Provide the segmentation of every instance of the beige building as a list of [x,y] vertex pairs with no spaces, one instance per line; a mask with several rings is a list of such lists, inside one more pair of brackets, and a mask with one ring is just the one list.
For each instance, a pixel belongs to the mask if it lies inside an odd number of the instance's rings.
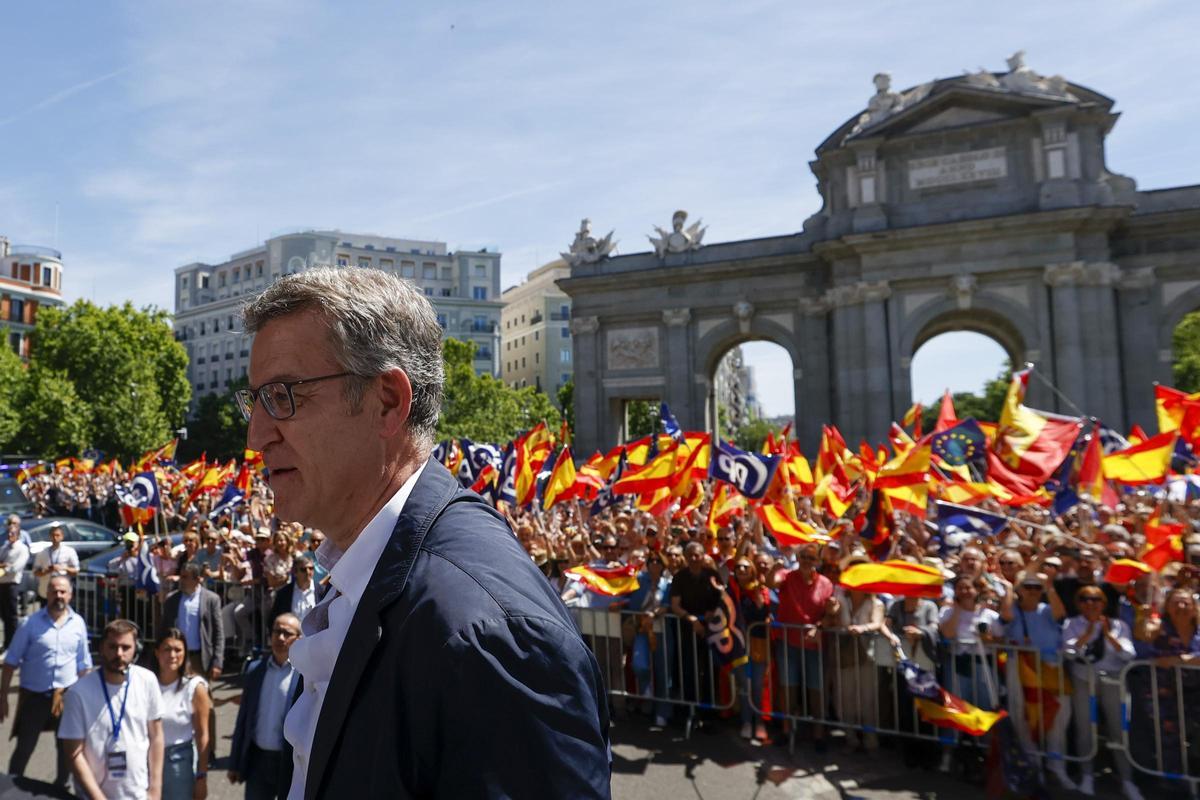
[[520,285],[505,290],[502,295],[500,360],[501,376],[507,385],[516,388],[533,386],[555,399],[559,387],[571,380],[573,373],[573,352],[570,329],[571,300],[554,282],[560,278],[570,277],[570,268],[559,258],[532,271]]

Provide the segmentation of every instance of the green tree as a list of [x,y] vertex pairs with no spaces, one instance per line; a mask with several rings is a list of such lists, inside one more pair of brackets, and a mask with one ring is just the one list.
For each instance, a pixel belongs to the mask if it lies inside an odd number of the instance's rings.
[[[996,422],[999,418],[1013,373],[1012,366],[1009,362],[997,377],[987,382],[981,394],[966,392],[953,393],[952,397],[957,418],[964,419],[972,417],[979,421]],[[923,430],[927,432],[932,430],[939,415],[941,402],[939,401],[924,409],[922,416]]]
[[574,432],[575,428],[574,385],[573,378],[560,386],[557,392],[557,396],[558,406],[571,431]]
[[210,460],[217,459],[224,460],[241,457],[246,446],[247,424],[234,401],[234,392],[248,386],[247,378],[243,377],[231,383],[225,392],[204,395],[198,400],[196,411],[187,422],[188,434],[187,439],[180,442],[177,452],[177,457],[180,462],[195,460],[204,452]]
[[22,406],[21,397],[26,378],[25,369],[19,356],[7,346],[8,338],[8,328],[0,328],[0,448],[8,452],[21,449],[16,441],[20,431]]
[[91,409],[79,397],[73,384],[63,371],[55,371],[35,362],[29,369],[19,393],[22,410],[21,423],[16,449],[21,452],[40,455],[51,458],[62,455],[79,453],[91,443]]
[[626,402],[627,440],[634,440],[644,437],[656,432],[659,428],[660,416],[659,400],[631,400]]
[[186,375],[187,357],[184,347],[174,340],[167,312],[152,308],[137,310],[129,303],[120,306],[100,307],[82,299],[67,308],[41,307],[32,337],[33,359],[52,373],[63,376],[74,388],[77,398],[90,412],[89,426],[93,445],[108,454],[128,458],[168,441],[184,419],[192,391]]
[[1200,311],[1193,311],[1185,316],[1173,332],[1173,350],[1175,358],[1173,369],[1174,386],[1182,391],[1191,392],[1200,391]]
[[756,417],[752,419],[732,432],[732,437],[737,447],[750,452],[759,452],[768,434],[775,431],[774,427],[765,419]]
[[533,387],[513,389],[492,375],[477,375],[472,366],[475,344],[448,338],[442,345],[446,373],[444,398],[437,430],[438,438],[467,438],[477,441],[503,444],[528,429],[543,421],[556,433],[562,416],[548,396]]

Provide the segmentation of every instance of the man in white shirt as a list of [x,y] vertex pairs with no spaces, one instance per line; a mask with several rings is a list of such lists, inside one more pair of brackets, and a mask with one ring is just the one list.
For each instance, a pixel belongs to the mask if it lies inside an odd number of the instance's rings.
[[18,621],[19,590],[23,572],[28,562],[30,555],[29,547],[21,540],[21,531],[19,525],[14,525],[10,523],[7,528],[7,540],[0,548],[0,620],[4,627],[3,650],[7,650],[11,644],[16,632]]
[[76,794],[90,800],[160,800],[164,746],[161,719],[161,694],[156,676],[149,670],[133,665],[139,649],[137,642],[138,627],[128,620],[114,620],[105,627],[100,644],[101,669],[79,681],[67,692],[58,734],[72,760]]
[[328,537],[317,553],[333,588],[303,620],[304,635],[288,656],[304,679],[304,690],[286,718],[284,736],[295,747],[291,799],[326,797],[387,798],[402,796],[607,798],[611,795],[606,698],[600,669],[567,611],[499,515],[430,456],[443,390],[442,329],[428,300],[411,284],[380,271],[318,268],[278,279],[243,310],[244,332],[253,336],[248,388],[236,394],[248,427],[247,446],[263,453],[278,518],[321,529]]
[[54,521],[49,530],[51,546],[33,556],[33,572],[37,580],[37,594],[44,606],[47,598],[47,589],[51,577],[61,575],[72,579],[80,572],[80,563],[76,551],[71,547],[63,543],[65,536],[62,524]]

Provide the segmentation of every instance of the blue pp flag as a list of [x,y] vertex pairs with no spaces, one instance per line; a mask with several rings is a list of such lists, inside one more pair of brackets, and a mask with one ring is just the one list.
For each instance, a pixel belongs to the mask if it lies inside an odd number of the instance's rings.
[[160,505],[159,493],[156,479],[152,472],[146,471],[135,476],[127,488],[118,484],[114,488],[114,492],[121,503],[127,506],[143,509],[156,508]]
[[660,415],[664,431],[676,441],[681,441],[683,438],[683,432],[678,422],[669,409],[668,405],[665,401],[661,403]]
[[149,545],[143,545],[138,557],[135,581],[135,589],[143,590],[150,594],[158,594],[160,587],[160,580],[155,566],[150,554],[150,549]]
[[779,456],[757,454],[744,451],[730,444],[715,440],[712,446],[713,450],[710,461],[710,477],[724,481],[735,487],[740,493],[749,498],[761,498],[768,488],[781,460]]
[[232,513],[237,507],[245,502],[245,498],[235,483],[230,483],[226,488],[221,498],[208,514],[209,520],[214,520],[226,513]]
[[963,543],[971,538],[994,536],[1006,527],[1009,521],[1006,516],[985,511],[981,509],[964,507],[938,501],[936,504],[938,513],[937,522],[943,543],[951,544],[955,542]]

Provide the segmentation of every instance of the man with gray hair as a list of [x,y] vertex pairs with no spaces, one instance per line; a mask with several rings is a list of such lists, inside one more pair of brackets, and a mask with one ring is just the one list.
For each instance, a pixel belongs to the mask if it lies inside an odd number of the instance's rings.
[[291,646],[290,660],[303,677],[304,690],[285,720],[285,736],[294,749],[290,798],[340,797],[608,797],[610,777],[606,703],[598,666],[562,604],[519,545],[502,518],[430,456],[442,398],[441,328],[427,299],[410,284],[375,270],[320,268],[280,278],[244,309],[244,331],[254,335],[248,388],[237,399],[249,423],[247,446],[263,453],[278,517],[322,530],[328,538],[315,555],[329,571],[330,591],[303,621],[304,637]]

